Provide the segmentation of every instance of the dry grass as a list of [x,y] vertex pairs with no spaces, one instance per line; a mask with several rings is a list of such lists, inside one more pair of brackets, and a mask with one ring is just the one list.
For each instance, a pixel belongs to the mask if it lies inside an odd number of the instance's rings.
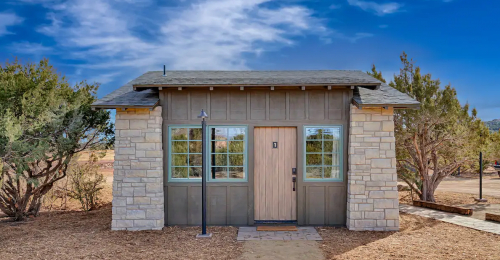
[[[437,203],[441,203],[447,205],[457,205],[477,203],[473,200],[478,195],[462,193],[446,192],[436,191],[435,196]],[[411,193],[410,191],[399,191],[399,199],[400,203],[407,204],[412,204]],[[488,196],[482,196],[488,199],[488,204],[500,204],[500,198]],[[417,200],[418,198],[415,193],[413,193],[414,199]]]
[[110,231],[111,215],[111,206],[107,205],[99,210],[87,213],[80,212],[44,213],[36,219],[21,223],[0,222],[0,238],[1,243],[0,259],[138,259],[233,259],[241,255],[242,245],[236,241],[237,228],[232,227],[209,227],[208,231],[214,234],[213,239],[196,239],[195,235],[200,232],[200,227],[168,227],[161,231],[146,231],[136,232]]
[[407,214],[400,214],[401,232],[352,232],[344,228],[320,228],[319,232],[324,240],[320,245],[328,259],[443,259],[500,259],[500,236],[434,220]]

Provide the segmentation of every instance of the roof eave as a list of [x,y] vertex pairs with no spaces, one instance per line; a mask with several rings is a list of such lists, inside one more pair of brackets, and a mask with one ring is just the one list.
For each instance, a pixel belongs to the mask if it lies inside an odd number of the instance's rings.
[[161,88],[159,87],[165,88],[186,87],[190,88],[201,87],[242,87],[240,86],[247,87],[265,87],[269,86],[280,87],[280,86],[287,87],[291,87],[295,86],[299,87],[304,86],[343,86],[348,87],[355,86],[366,87],[370,87],[374,90],[380,89],[381,83],[316,83],[314,84],[252,84],[248,85],[242,84],[134,84],[133,87],[136,88]]
[[152,110],[158,106],[160,101],[159,98],[154,104],[150,105],[132,105],[134,104],[129,105],[117,104],[116,105],[112,104],[92,104],[91,106],[92,110],[105,109],[127,109],[132,108],[147,109]]
[[420,103],[416,104],[415,103],[411,104],[390,104],[392,103],[383,104],[377,103],[379,104],[373,104],[359,103],[355,101],[357,100],[352,99],[352,104],[356,106],[356,107],[360,109],[367,108],[384,108],[391,107],[395,109],[419,109],[420,107]]

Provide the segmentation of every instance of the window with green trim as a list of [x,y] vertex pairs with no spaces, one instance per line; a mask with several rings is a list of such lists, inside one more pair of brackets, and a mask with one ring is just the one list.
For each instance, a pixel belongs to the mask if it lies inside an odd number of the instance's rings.
[[305,146],[305,180],[342,180],[342,154],[341,126],[316,126],[314,127],[305,127]]
[[171,179],[181,180],[182,179],[201,179],[202,175],[202,129],[198,126],[184,126],[180,127],[170,127],[169,130],[170,139],[169,137],[170,156],[169,160],[170,172]]
[[209,128],[209,140],[210,154],[209,158],[210,172],[210,180],[242,180],[246,179],[246,151],[247,131],[247,127],[229,126],[213,126]]

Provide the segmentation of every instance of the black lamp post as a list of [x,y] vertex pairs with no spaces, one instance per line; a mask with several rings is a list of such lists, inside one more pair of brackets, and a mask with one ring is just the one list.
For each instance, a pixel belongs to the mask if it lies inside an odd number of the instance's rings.
[[211,238],[213,234],[207,234],[206,229],[206,187],[206,148],[207,146],[206,141],[207,143],[206,136],[206,123],[205,119],[209,117],[208,116],[204,110],[202,108],[200,115],[197,117],[202,119],[202,233],[197,235],[196,237],[199,238]]
[[[476,198],[475,201],[482,202],[487,202],[487,199],[483,198],[482,195],[482,188],[483,170],[483,166],[482,151],[480,151],[479,158],[480,170],[479,187],[479,198]],[[482,138],[482,134],[480,134],[481,139]]]

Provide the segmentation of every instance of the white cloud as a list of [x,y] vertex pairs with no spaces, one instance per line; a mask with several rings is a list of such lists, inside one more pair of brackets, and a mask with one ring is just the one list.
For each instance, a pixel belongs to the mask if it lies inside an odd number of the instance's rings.
[[45,55],[52,53],[53,49],[50,47],[45,46],[39,43],[25,42],[15,42],[17,43],[13,43],[10,47],[11,50],[17,54],[20,53],[26,54]]
[[365,11],[375,12],[374,13],[379,16],[382,16],[400,11],[403,6],[403,4],[398,3],[394,2],[384,3],[378,3],[370,1],[354,0],[347,0],[347,1],[350,5],[359,7],[360,8]]
[[[47,15],[52,24],[38,28],[39,32],[54,37],[61,47],[72,50],[72,58],[88,60],[87,69],[123,67],[146,69],[159,69],[162,63],[173,69],[246,69],[245,56],[249,54],[258,55],[270,45],[274,47],[294,44],[294,38],[309,34],[326,35],[328,32],[314,16],[311,10],[299,5],[289,5],[271,9],[263,6],[268,0],[227,0],[205,1],[181,7],[166,9],[157,9],[149,14],[152,21],[139,19],[143,14],[133,12],[133,7],[126,2],[119,5],[125,8],[117,9],[115,0],[100,1],[96,0],[78,0],[64,2],[52,7],[52,11]],[[138,36],[137,31],[149,31],[152,37]],[[149,1],[140,1],[145,5]]]
[[0,37],[4,35],[10,34],[14,34],[13,33],[7,30],[7,27],[19,24],[21,24],[24,20],[23,18],[18,16],[14,13],[10,12],[2,12],[4,13],[0,13]]
[[120,76],[141,73],[147,70],[160,70],[165,63],[169,69],[248,69],[247,61],[250,56],[257,57],[268,51],[273,51],[281,47],[297,44],[297,38],[314,35],[327,42],[334,38],[353,42],[373,35],[366,33],[359,33],[349,36],[325,27],[323,20],[316,18],[312,10],[296,3],[282,2],[278,5],[270,4],[273,0],[197,0],[197,2],[177,2],[177,6],[161,7],[157,6],[150,0],[131,1],[107,0],[24,0],[43,5],[50,10],[46,17],[50,22],[37,28],[38,32],[53,37],[57,44],[54,48],[66,55],[62,58],[79,61],[74,75],[81,77],[98,74],[95,80],[101,83],[107,83]]

